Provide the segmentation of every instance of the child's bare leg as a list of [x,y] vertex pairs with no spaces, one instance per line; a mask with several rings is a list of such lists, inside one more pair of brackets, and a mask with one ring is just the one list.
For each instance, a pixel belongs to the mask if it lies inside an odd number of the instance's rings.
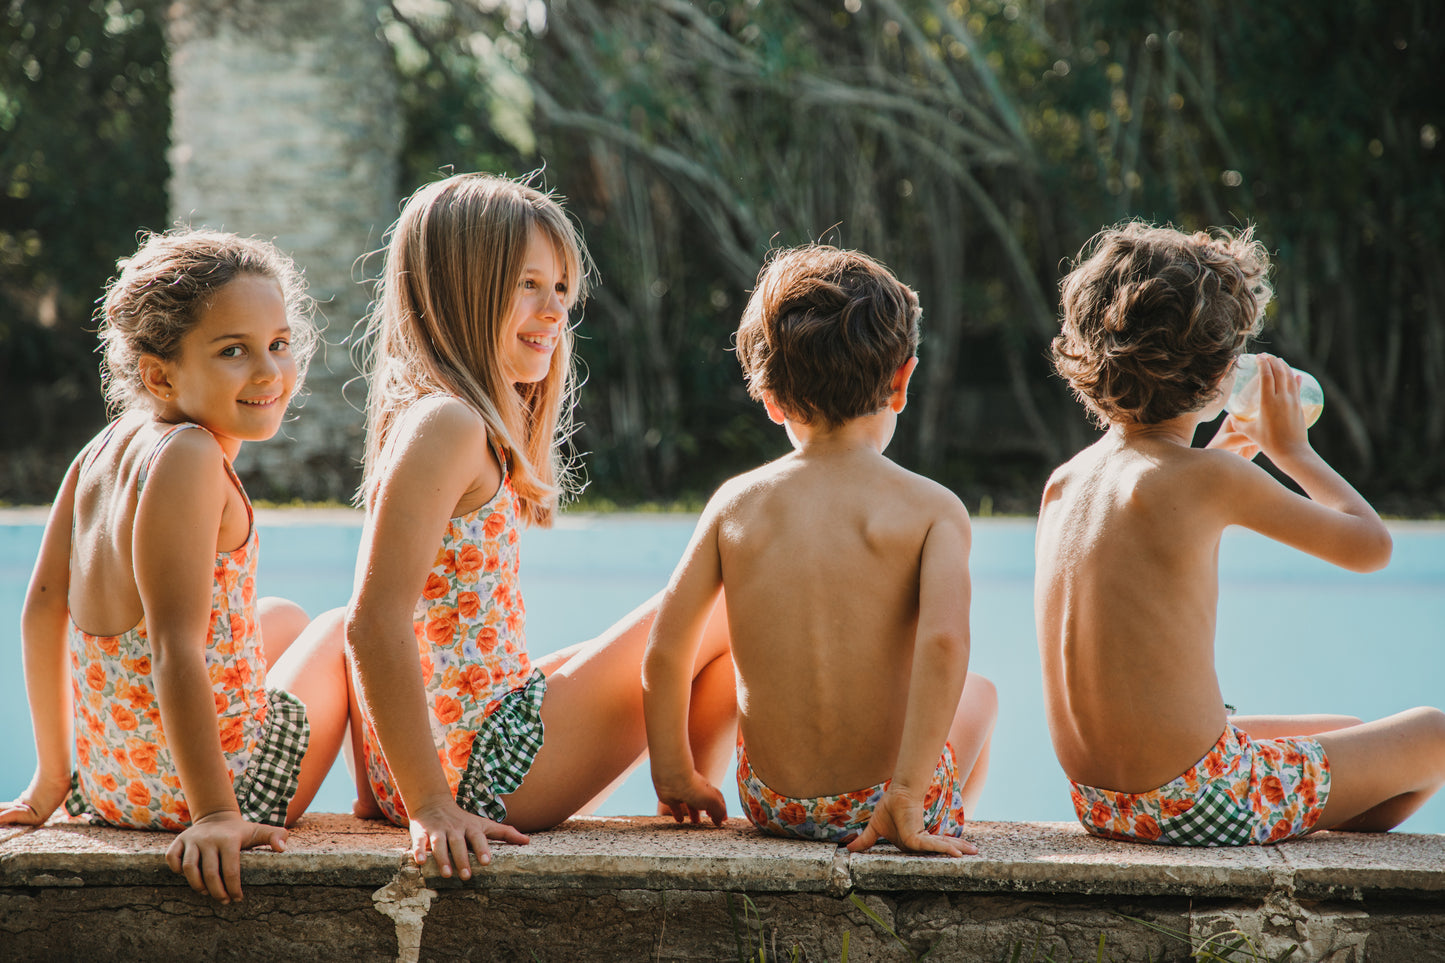
[[578,647],[568,661],[548,675],[542,713],[545,735],[543,745],[518,791],[502,798],[508,810],[507,822],[525,832],[552,827],[591,804],[639,761],[646,749],[640,681],[641,658],[657,608],[656,597],[629,614],[602,635]]
[[1317,828],[1369,832],[1385,832],[1404,821],[1445,784],[1445,713],[1433,708],[1416,708],[1373,722],[1321,733],[1318,738],[1325,750],[1330,766],[1330,790]]
[[348,723],[350,698],[344,654],[344,609],[338,608],[323,614],[308,626],[269,670],[268,682],[297,696],[305,704],[310,733],[308,747],[301,765],[297,790],[288,807],[287,826],[300,818],[316,794],[334,762]]
[[991,737],[997,714],[997,693],[994,685],[989,679],[971,671],[967,676],[956,713],[949,731],[949,741],[953,748],[957,773],[963,781],[962,794],[965,814],[971,817],[986,783]]
[[[601,636],[574,649],[571,658],[548,675],[548,687],[541,711],[546,732],[544,743],[521,787],[503,799],[509,814],[507,822],[526,832],[549,827],[594,804],[643,758],[646,748],[640,672],[641,661],[661,595],[644,603]],[[722,651],[711,651],[719,644],[718,633],[707,632],[696,665],[706,668],[726,651],[726,633],[722,633]]]
[[295,603],[281,597],[262,597],[256,601],[257,620],[262,634],[262,645],[267,657],[267,665],[275,665],[287,649],[306,628],[310,620],[304,609]]
[[1360,725],[1364,721],[1354,716],[1327,714],[1303,714],[1282,716],[1248,715],[1231,716],[1228,721],[1242,729],[1253,739],[1270,739],[1314,735]]
[[583,642],[571,645],[548,654],[531,660],[533,667],[541,671],[544,675],[549,677],[559,668],[580,651],[587,643]]

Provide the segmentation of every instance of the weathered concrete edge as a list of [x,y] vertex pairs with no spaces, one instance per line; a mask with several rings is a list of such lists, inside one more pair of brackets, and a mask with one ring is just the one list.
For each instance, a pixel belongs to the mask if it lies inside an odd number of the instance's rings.
[[[1445,900],[1445,836],[1325,834],[1285,846],[1221,850],[1186,850],[1105,842],[1067,824],[981,823],[969,827],[983,856],[960,859],[903,855],[888,847],[860,856],[827,846],[765,839],[735,820],[722,829],[676,827],[666,820],[642,817],[627,819],[578,819],[534,838],[528,847],[495,846],[491,865],[474,867],[471,881],[441,878],[433,861],[422,867],[426,886],[433,889],[530,890],[673,890],[843,894],[849,892],[954,892],[1121,896],[1191,895],[1199,897],[1254,898],[1283,891],[1298,899],[1359,901],[1380,896],[1438,902]],[[0,887],[30,889],[112,886],[185,886],[163,861],[173,835],[68,825],[0,833]],[[294,832],[287,852],[248,852],[241,857],[245,885],[381,887],[414,873],[405,832],[325,814]]]

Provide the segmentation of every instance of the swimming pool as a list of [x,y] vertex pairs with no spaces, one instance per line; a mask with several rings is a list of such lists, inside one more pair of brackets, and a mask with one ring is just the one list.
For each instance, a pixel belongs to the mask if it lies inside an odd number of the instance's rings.
[[[1387,570],[1370,575],[1351,574],[1240,529],[1227,531],[1221,551],[1221,593],[1217,663],[1224,696],[1243,713],[1343,712],[1370,719],[1416,705],[1445,705],[1445,523],[1390,523],[1396,550]],[[987,787],[974,818],[985,820],[1073,820],[1066,781],[1053,756],[1045,723],[1032,616],[1033,520],[981,518],[974,523],[971,666],[998,684],[1000,708]],[[682,515],[575,515],[562,518],[554,529],[523,534],[522,586],[527,602],[529,647],[538,655],[597,634],[662,587],[690,537],[695,518]],[[314,614],[347,601],[360,532],[360,517],[350,512],[260,511],[262,550],[259,591],[293,598]],[[34,766],[20,661],[19,612],[44,520],[36,511],[0,511],[0,622],[7,640],[0,648],[0,720],[11,737],[0,742],[0,798],[11,798],[23,788]],[[599,813],[616,815],[654,812],[655,800],[645,765],[608,799]],[[337,764],[312,808],[319,811],[348,811],[354,794],[343,766]],[[1445,833],[1445,798],[1442,793],[1402,826],[1403,831]],[[734,786],[723,786],[731,814],[740,814]]]

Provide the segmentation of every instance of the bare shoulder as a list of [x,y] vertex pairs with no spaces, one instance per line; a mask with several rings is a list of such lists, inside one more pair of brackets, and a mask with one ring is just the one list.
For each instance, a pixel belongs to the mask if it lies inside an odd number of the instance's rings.
[[419,461],[435,464],[442,460],[467,463],[487,452],[488,430],[485,422],[476,411],[460,399],[443,395],[434,395],[418,401],[399,413],[391,429],[390,452],[392,463]]
[[[146,491],[179,486],[183,487],[212,480],[220,484],[227,482],[224,468],[226,457],[219,441],[206,430],[182,430],[176,432],[154,458],[147,473]],[[138,441],[145,433],[138,432],[135,437]]]
[[935,480],[901,468],[903,475],[899,483],[899,496],[917,511],[931,519],[934,524],[960,526],[966,530],[969,525],[969,515],[964,504],[955,492]]
[[761,466],[728,479],[721,484],[710,499],[703,513],[704,520],[722,521],[732,518],[783,484],[788,472],[785,458]]

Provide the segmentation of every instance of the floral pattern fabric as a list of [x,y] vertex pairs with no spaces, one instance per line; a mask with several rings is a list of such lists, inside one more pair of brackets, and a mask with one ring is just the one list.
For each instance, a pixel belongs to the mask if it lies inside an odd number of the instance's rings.
[[[533,671],[525,646],[525,609],[518,585],[519,564],[518,497],[505,470],[499,490],[486,504],[466,515],[450,520],[412,617],[418,647],[433,739],[450,790],[454,797],[468,766],[477,735],[508,693],[527,683]],[[369,719],[366,726],[365,752],[368,775],[380,808],[393,823],[406,825],[406,811]]]
[[1079,819],[1088,832],[1105,838],[1172,845],[1223,846],[1275,843],[1307,835],[1318,822],[1329,793],[1330,769],[1323,747],[1316,738],[1300,737],[1255,740],[1231,722],[1210,752],[1176,779],[1155,790],[1143,793],[1126,793],[1088,787],[1073,782],[1072,800]]
[[[151,645],[143,622],[119,636],[92,636],[71,622],[69,636],[78,792],[72,814],[88,811],[113,826],[178,831],[189,825],[190,815],[162,725],[153,673]],[[241,548],[216,555],[205,661],[215,705],[222,750],[233,782],[248,769],[267,718],[266,661],[255,613],[255,575],[259,541],[249,502],[245,500],[251,531]],[[148,455],[147,465],[177,430],[195,425],[178,425],[162,438]],[[228,463],[227,470],[244,500],[245,493]]]
[[[849,842],[866,827],[879,800],[891,782],[836,795],[801,798],[788,797],[775,792],[758,778],[749,765],[745,745],[739,735],[737,783],[741,802],[749,820],[757,828],[771,835],[844,844]],[[962,836],[965,816],[952,744],[945,744],[924,802],[924,822],[926,831],[931,835]]]

